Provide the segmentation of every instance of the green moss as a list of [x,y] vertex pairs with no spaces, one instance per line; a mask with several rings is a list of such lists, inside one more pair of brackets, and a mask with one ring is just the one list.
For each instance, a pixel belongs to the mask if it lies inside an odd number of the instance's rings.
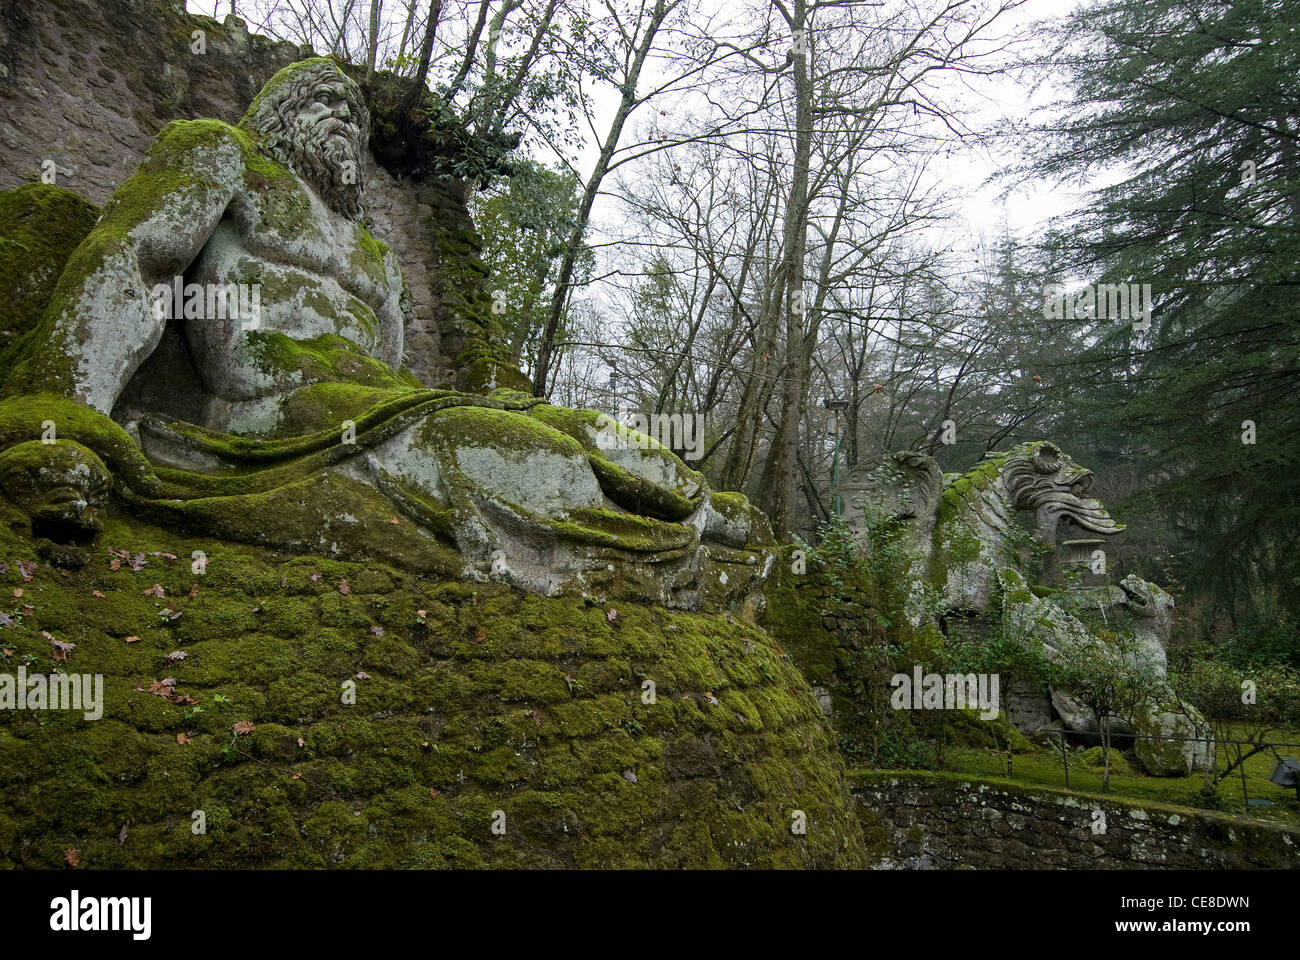
[[[66,578],[44,567],[22,588],[34,611],[2,636],[9,664],[30,654],[44,671],[55,667],[43,629],[76,645],[64,669],[105,675],[105,711],[99,722],[63,713],[2,712],[0,726],[0,866],[55,867],[76,847],[84,867],[647,867],[860,866],[862,842],[836,755],[806,683],[752,624],[619,602],[616,620],[577,599],[525,596],[502,586],[405,575],[394,565],[355,557],[297,556],[163,530],[111,511],[101,542],[145,558],[142,570],[110,569],[108,552]],[[0,524],[0,555],[11,561],[31,554],[31,544]],[[165,601],[142,593],[156,582],[184,613],[177,621],[159,616]],[[149,693],[151,682],[173,676],[179,703]],[[789,833],[791,809],[809,816],[807,836]],[[205,574],[193,574],[187,559],[196,548],[209,554]],[[656,680],[656,703],[642,702],[642,679]],[[19,581],[14,567],[0,577],[5,597]],[[196,809],[206,816],[207,834],[190,831]],[[505,813],[505,835],[491,832],[497,810]],[[345,702],[348,682],[355,684],[355,706]],[[255,725],[249,733],[233,733],[241,720]]]
[[7,370],[9,365],[4,361],[3,350],[14,339],[33,327],[45,310],[67,259],[92,228],[99,211],[96,207],[69,190],[41,183],[30,183],[11,190],[0,191],[0,370]]

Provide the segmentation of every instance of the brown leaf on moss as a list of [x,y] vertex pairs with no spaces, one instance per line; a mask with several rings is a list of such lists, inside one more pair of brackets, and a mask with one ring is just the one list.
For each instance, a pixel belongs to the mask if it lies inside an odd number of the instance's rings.
[[176,735],[176,740],[179,745],[187,745],[192,742],[192,738],[185,732],[178,732]]
[[176,682],[174,678],[166,678],[162,680],[153,680],[150,685],[148,692],[154,695],[170,699],[174,692],[174,687]]
[[53,656],[54,662],[62,662],[68,660],[68,654],[76,647],[76,643],[70,643],[57,640],[47,631],[42,631],[42,635],[54,646]]
[[130,643],[135,643],[140,641],[140,638],[137,636],[127,636],[123,641],[129,644]]
[[482,643],[486,638],[486,634],[480,626],[476,625],[470,625],[467,630],[467,635],[470,643],[476,645]]
[[338,588],[338,592],[343,595],[349,595],[351,592],[351,588],[346,579],[342,579],[339,583]]
[[92,592],[92,596],[98,599],[102,599],[106,598],[104,593],[100,591],[96,590]]
[[192,599],[196,597],[199,592],[199,588],[197,583],[191,585],[191,587],[188,593],[188,597]]
[[244,735],[252,732],[256,728],[255,724],[249,721],[237,721],[232,728],[233,732],[237,735]]
[[78,848],[69,848],[64,851],[64,858],[66,863],[71,867],[76,867],[80,865],[81,854]]
[[19,561],[18,566],[23,582],[31,582],[37,569],[37,563],[34,561]]
[[400,520],[395,516],[389,519],[389,524],[394,525],[400,525]]
[[618,613],[616,609],[611,608],[607,611],[606,616],[607,622],[613,623],[618,617]]
[[22,597],[24,592],[21,588],[13,588],[13,597],[18,598]]
[[112,571],[118,571],[121,567],[121,559],[115,557],[110,560],[109,569]]

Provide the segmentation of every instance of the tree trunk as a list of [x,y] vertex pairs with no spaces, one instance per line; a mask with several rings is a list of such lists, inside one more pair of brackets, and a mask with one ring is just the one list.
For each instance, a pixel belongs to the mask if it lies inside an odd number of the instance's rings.
[[807,374],[804,368],[804,275],[808,212],[808,187],[811,156],[812,126],[812,87],[809,68],[805,0],[795,0],[792,9],[793,66],[796,128],[794,166],[785,219],[784,264],[786,323],[785,363],[781,388],[780,420],[774,441],[774,466],[770,498],[770,512],[774,532],[779,540],[789,540],[793,531],[797,442]]

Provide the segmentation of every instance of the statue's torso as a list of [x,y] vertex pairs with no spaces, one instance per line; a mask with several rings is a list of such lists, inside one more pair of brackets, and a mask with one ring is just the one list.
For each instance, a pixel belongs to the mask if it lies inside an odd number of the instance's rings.
[[310,341],[325,335],[344,337],[367,355],[393,363],[400,355],[400,345],[386,342],[382,318],[395,286],[400,290],[401,276],[387,266],[363,228],[330,209],[305,182],[297,178],[286,178],[262,191],[245,186],[236,193],[214,232],[186,273],[186,283],[244,285],[245,302],[257,302],[256,319],[241,314],[237,319],[187,319],[185,336],[208,392],[224,400],[237,401],[265,397],[301,384],[302,379],[271,370],[262,361],[267,334],[280,333],[299,341]]

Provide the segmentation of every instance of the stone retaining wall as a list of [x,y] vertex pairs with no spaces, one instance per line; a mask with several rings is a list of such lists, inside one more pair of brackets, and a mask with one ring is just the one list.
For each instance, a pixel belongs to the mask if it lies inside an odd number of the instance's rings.
[[871,860],[875,869],[1043,869],[1181,869],[1300,868],[1300,830],[1206,811],[1085,795],[951,774],[873,772],[852,774],[852,788],[864,822]]

